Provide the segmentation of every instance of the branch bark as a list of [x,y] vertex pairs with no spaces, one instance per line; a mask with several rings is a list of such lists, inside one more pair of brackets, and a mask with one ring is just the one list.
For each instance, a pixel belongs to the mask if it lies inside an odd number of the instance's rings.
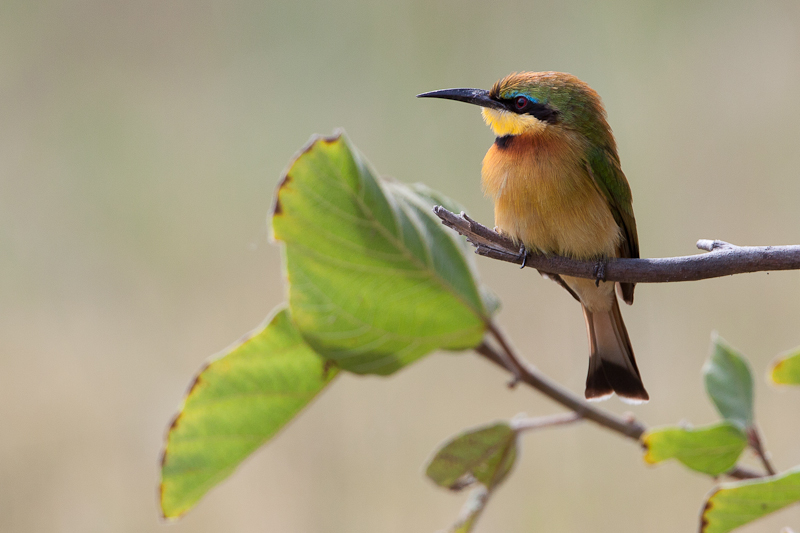
[[[641,437],[647,429],[645,425],[631,417],[622,417],[604,410],[580,398],[557,383],[551,380],[515,353],[500,331],[490,322],[489,331],[501,347],[503,354],[485,341],[475,349],[477,353],[511,373],[515,380],[526,384],[572,411],[572,415],[562,415],[549,419],[542,419],[541,426],[567,423],[583,419],[590,420],[621,435],[641,443]],[[762,477],[764,475],[737,464],[733,469],[724,474],[734,479],[750,479]],[[536,426],[535,421],[531,426]]]
[[[570,391],[548,378],[526,362],[504,347],[507,357],[503,357],[491,346],[484,342],[475,349],[478,353],[512,373],[518,376],[519,381],[523,382],[582,417],[630,438],[638,441],[645,430],[645,426],[632,419],[626,419],[600,409],[575,395]],[[489,330],[498,341],[502,336],[496,328],[492,325]],[[510,369],[505,363],[509,359],[514,368]]]
[[[691,256],[652,259],[600,258],[595,261],[577,260],[565,257],[528,252],[507,236],[500,234],[473,220],[464,213],[457,215],[440,206],[432,208],[444,225],[465,236],[480,255],[537,269],[542,272],[615,282],[650,283],[693,281],[742,273],[800,269],[800,246],[741,247],[717,240],[699,240],[695,246],[710,253]],[[510,386],[523,382],[570,410],[572,414],[555,416],[555,424],[569,423],[582,419],[587,419],[628,438],[641,442],[641,437],[648,428],[633,418],[624,418],[594,406],[548,378],[516,354],[498,328],[490,322],[487,329],[500,346],[499,350],[484,341],[475,351],[479,354],[511,373],[513,377]],[[763,477],[762,473],[737,465],[724,475],[736,479],[749,479]],[[756,434],[750,441],[762,460],[768,473],[774,472]],[[531,427],[554,425],[550,419],[531,420]]]
[[440,206],[434,206],[434,213],[441,219],[443,224],[463,235],[475,246],[477,254],[491,258],[534,268],[543,272],[592,279],[598,279],[598,272],[602,272],[600,279],[607,281],[639,283],[656,283],[700,280],[742,273],[800,269],[800,245],[782,246],[742,247],[717,240],[699,240],[696,246],[710,253],[690,256],[650,259],[611,258],[594,261],[577,260],[566,257],[533,253],[523,254],[524,250],[510,238],[500,234],[475,221],[463,213],[457,215]]

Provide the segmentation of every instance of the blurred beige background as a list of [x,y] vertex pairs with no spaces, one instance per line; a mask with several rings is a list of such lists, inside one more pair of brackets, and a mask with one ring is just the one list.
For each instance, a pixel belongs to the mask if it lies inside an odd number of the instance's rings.
[[[165,430],[197,368],[256,325],[285,297],[279,249],[269,243],[266,218],[281,171],[309,136],[341,126],[381,173],[406,181],[423,181],[460,201],[480,220],[491,222],[491,206],[479,193],[479,164],[493,137],[474,108],[452,102],[415,100],[418,92],[457,86],[487,87],[512,70],[569,71],[591,84],[604,98],[633,194],[644,257],[692,254],[698,238],[719,238],[739,244],[800,244],[800,4],[795,1],[567,1],[247,2],[8,2],[0,6],[0,424],[0,532],[264,532],[425,532],[447,527],[465,498],[436,488],[422,476],[422,466],[439,442],[463,428],[526,412],[532,416],[559,411],[555,405],[527,390],[508,391],[504,375],[473,355],[435,354],[388,379],[343,377],[292,425],[174,526],[160,522],[156,501],[159,456]],[[634,412],[649,425],[713,422],[717,417],[704,395],[700,373],[714,329],[750,357],[757,377],[757,414],[779,469],[800,464],[800,391],[772,390],[762,378],[773,356],[800,343],[800,273],[748,274],[698,283],[639,286],[636,305],[623,310],[652,401]],[[495,496],[478,529],[484,532],[692,532],[711,480],[675,464],[647,467],[637,446],[589,424],[526,436],[519,467]],[[505,302],[499,321],[528,359],[576,392],[582,391],[588,352],[580,309],[561,289],[530,272],[480,258],[482,275]],[[800,528],[800,509],[794,507],[742,532],[778,531],[784,524]],[[620,413],[629,408],[614,398],[603,406]]]

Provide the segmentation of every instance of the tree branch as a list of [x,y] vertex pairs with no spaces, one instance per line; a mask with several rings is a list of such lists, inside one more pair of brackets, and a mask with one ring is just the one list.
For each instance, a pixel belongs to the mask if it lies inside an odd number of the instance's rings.
[[[710,253],[701,255],[654,259],[609,258],[596,261],[586,261],[537,253],[528,253],[511,239],[488,228],[470,218],[464,213],[457,215],[440,206],[436,206],[432,209],[445,225],[465,236],[480,255],[533,268],[548,273],[594,279],[602,272],[601,280],[618,282],[653,283],[698,280],[750,272],[800,269],[800,246],[741,247],[717,240],[698,240],[697,247]],[[485,341],[474,350],[481,355],[511,373],[513,377],[510,386],[523,382],[570,410],[571,414],[520,421],[522,430],[564,424],[586,419],[639,442],[647,427],[631,417],[624,418],[596,407],[548,378],[516,354],[498,328],[491,321],[486,327],[502,349],[498,350]],[[737,465],[724,475],[736,479],[752,479],[764,476],[748,468]],[[751,445],[759,455],[768,472],[774,472],[756,433],[750,439]]]
[[[516,369],[520,381],[525,383],[582,417],[634,440],[638,441],[645,430],[645,426],[633,419],[627,419],[600,409],[586,401],[581,399],[565,388],[549,379],[528,363],[520,358],[512,351],[506,351],[507,358],[502,357],[493,347],[484,342],[475,349],[480,354],[508,371],[514,373],[506,365],[504,360],[510,360]],[[497,338],[502,336],[495,327],[491,325],[490,332]]]
[[463,235],[475,246],[477,254],[491,258],[535,268],[543,272],[592,279],[596,279],[601,265],[603,273],[601,279],[608,281],[618,281],[636,283],[655,283],[700,280],[742,273],[800,269],[800,246],[741,247],[718,240],[698,240],[697,247],[710,253],[690,256],[650,259],[608,258],[601,262],[577,260],[559,256],[531,253],[524,257],[523,250],[508,237],[500,234],[480,224],[463,213],[457,215],[440,206],[434,206],[434,213],[441,219],[443,224]]

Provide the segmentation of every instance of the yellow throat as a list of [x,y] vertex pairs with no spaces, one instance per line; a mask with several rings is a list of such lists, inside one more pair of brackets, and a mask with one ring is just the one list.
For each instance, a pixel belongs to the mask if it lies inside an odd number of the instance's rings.
[[507,111],[488,108],[482,108],[482,114],[483,118],[487,125],[491,127],[496,136],[501,137],[509,135],[519,135],[525,133],[539,133],[545,129],[547,125],[533,116],[526,114],[518,114]]

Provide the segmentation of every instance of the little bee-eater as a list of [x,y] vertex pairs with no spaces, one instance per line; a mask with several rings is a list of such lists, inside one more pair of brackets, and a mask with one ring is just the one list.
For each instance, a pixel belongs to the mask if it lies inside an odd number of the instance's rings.
[[[481,106],[483,118],[497,137],[483,160],[482,181],[484,192],[494,200],[495,226],[530,251],[598,261],[612,257],[639,258],[638,241],[630,188],[621,168],[615,142],[599,95],[582,81],[570,74],[555,72],[525,72],[512,74],[495,83],[491,90],[471,89],[449,89],[425,93],[418,96],[457,100]],[[548,274],[577,298],[582,305],[590,346],[590,358],[585,394],[586,399],[603,399],[615,392],[623,399],[635,403],[647,401],[649,397],[643,385],[614,290],[615,284],[624,302],[633,304],[634,283],[614,283]]]

